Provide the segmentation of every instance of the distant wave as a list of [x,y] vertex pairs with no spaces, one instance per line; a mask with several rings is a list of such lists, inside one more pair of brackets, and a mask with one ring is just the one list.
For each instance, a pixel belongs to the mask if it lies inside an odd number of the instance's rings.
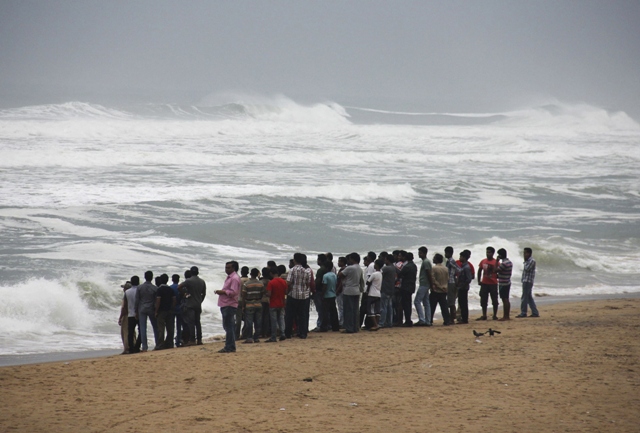
[[332,102],[301,104],[285,96],[255,97],[225,95],[204,99],[196,104],[160,104],[156,103],[138,104],[119,107],[108,107],[98,104],[74,101],[60,104],[36,105],[0,110],[0,121],[94,121],[171,120],[252,121],[287,124],[343,126],[353,124],[366,124],[457,125],[465,126],[486,125],[509,127],[567,129],[593,131],[639,131],[640,125],[622,111],[612,111],[585,104],[567,104],[558,102],[511,111],[478,113],[460,112],[422,112],[396,111],[367,107],[345,106]]

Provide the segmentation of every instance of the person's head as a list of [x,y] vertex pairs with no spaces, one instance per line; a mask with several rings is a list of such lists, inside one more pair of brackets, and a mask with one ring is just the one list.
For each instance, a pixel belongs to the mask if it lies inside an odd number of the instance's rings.
[[180,280],[180,276],[177,274],[173,274],[171,278],[172,278],[172,282],[178,284]]
[[228,275],[230,275],[238,271],[239,267],[239,265],[237,261],[230,261],[225,264],[225,273]]
[[389,254],[388,252],[384,251],[383,251],[379,254],[378,258],[384,260]]
[[252,268],[250,272],[251,278],[255,279],[259,276],[260,272],[257,268]]
[[241,276],[244,277],[248,277],[249,271],[249,267],[247,266],[243,266],[241,269]]
[[333,263],[329,261],[326,261],[323,265],[324,268],[326,272],[332,272],[333,270]]
[[138,286],[140,284],[140,280],[138,276],[132,276],[130,280],[132,286]]
[[187,279],[191,278],[192,274],[191,276],[191,272],[190,270],[186,270],[184,273],[184,278]]
[[532,255],[532,249],[528,247],[525,247],[523,253],[525,261],[526,260],[528,260]]
[[413,253],[409,252],[406,252],[405,255],[407,261],[413,261],[414,259],[414,257]]
[[327,261],[332,262],[333,262],[333,254],[330,252],[328,252],[326,253]]
[[199,270],[197,266],[192,266],[190,269],[192,276],[196,276],[199,275]]
[[375,270],[380,271],[384,265],[384,260],[380,259],[379,259],[374,262],[374,266]]
[[267,262],[267,266],[268,268],[272,268],[277,266],[275,261],[271,260]]
[[486,256],[489,260],[493,259],[495,252],[495,248],[491,247],[493,246],[488,246],[486,249]]
[[273,279],[280,276],[279,270],[279,266],[274,267],[270,268],[269,269],[269,274],[271,279]]
[[347,265],[347,258],[343,256],[342,256],[338,258],[338,267],[342,268],[343,267]]
[[428,249],[426,246],[421,246],[418,250],[418,254],[420,258],[424,260],[427,257]]
[[449,246],[447,246],[444,251],[445,251],[445,256],[447,259],[453,257],[454,250],[453,247]]
[[155,276],[154,283],[157,287],[158,286],[162,285],[162,280],[160,276],[156,277]]
[[468,250],[463,250],[460,254],[460,261],[464,263],[468,261],[471,255],[471,252]]
[[356,252],[352,252],[349,256],[349,257],[351,260],[352,264],[359,264],[361,260],[361,259],[360,255]]
[[384,259],[386,265],[393,265],[394,261],[394,259],[392,255],[386,255]]
[[433,263],[436,264],[442,264],[443,262],[443,257],[441,254],[437,253],[436,253],[433,258]]
[[167,284],[169,280],[169,278],[167,274],[165,273],[160,276],[162,283],[163,284]]
[[304,267],[304,268],[308,268],[309,267],[307,259],[307,256],[305,254],[301,254],[301,260],[300,265]]
[[153,272],[149,270],[145,272],[144,277],[146,282],[151,282],[153,279]]
[[293,268],[295,265],[296,264],[294,259],[290,259],[289,264],[289,269]]
[[377,256],[375,252],[371,251],[370,250],[367,254],[368,259],[369,257],[369,262],[372,263],[377,259]]
[[261,271],[261,274],[263,278],[270,279],[271,272],[269,267],[263,267]]
[[303,257],[303,254],[298,252],[294,254],[293,259],[295,265],[301,265],[303,260],[302,255]]
[[286,273],[287,271],[287,269],[285,265],[278,265],[277,267],[277,271],[278,275],[282,275]]
[[326,254],[319,254],[317,257],[317,265],[322,267],[323,265],[327,260],[327,258]]
[[124,292],[125,291],[132,287],[132,285],[130,281],[126,281],[125,284],[121,285],[121,289],[122,287]]
[[497,254],[498,258],[502,259],[506,259],[507,257],[507,253],[506,249],[502,248],[500,248],[497,252]]
[[399,260],[400,250],[394,250],[392,253],[393,259],[394,257],[394,262],[398,261]]
[[403,250],[401,250],[398,255],[398,259],[403,262],[407,260],[407,252]]
[[364,256],[363,261],[364,266],[368,267],[371,262],[368,256]]

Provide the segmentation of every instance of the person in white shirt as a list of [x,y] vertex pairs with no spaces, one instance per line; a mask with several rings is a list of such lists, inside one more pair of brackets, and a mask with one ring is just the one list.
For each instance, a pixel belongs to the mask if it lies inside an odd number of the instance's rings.
[[380,307],[382,278],[382,274],[380,271],[383,265],[381,260],[374,261],[374,271],[367,279],[368,292],[367,303],[367,315],[370,319],[372,323],[370,330],[375,331],[379,330]]

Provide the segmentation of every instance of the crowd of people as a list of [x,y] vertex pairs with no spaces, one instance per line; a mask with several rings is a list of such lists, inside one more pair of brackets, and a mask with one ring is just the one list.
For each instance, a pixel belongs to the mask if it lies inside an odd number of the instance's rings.
[[[309,315],[312,302],[317,314],[316,326],[311,332],[343,332],[351,334],[364,330],[373,331],[391,327],[433,326],[433,317],[439,305],[443,326],[469,323],[468,292],[473,279],[478,280],[482,313],[476,320],[489,320],[488,303],[491,298],[493,320],[506,321],[511,319],[510,296],[512,265],[505,249],[486,248],[486,257],[479,262],[477,273],[470,261],[471,251],[463,250],[455,260],[451,246],[429,259],[427,246],[418,248],[419,267],[414,261],[414,254],[403,250],[366,254],[363,259],[355,252],[339,258],[335,265],[332,253],[318,254],[316,262],[319,268],[315,271],[309,266],[306,254],[295,253],[288,266],[269,261],[263,269],[242,267],[235,260],[225,263],[226,279],[221,289],[216,291],[225,331],[225,344],[220,353],[236,352],[236,339],[248,344],[259,343],[263,338],[268,344],[296,337],[306,339],[309,332]],[[199,277],[199,268],[194,266],[184,273],[184,279],[181,283],[179,274],[172,275],[170,286],[168,274],[163,274],[155,278],[152,271],[145,272],[143,284],[136,275],[122,286],[124,293],[120,317],[124,354],[148,351],[147,324],[152,324],[156,350],[202,344],[201,314],[203,301],[207,294],[205,281]],[[516,318],[540,317],[532,293],[536,268],[531,249],[525,247],[520,312]],[[499,297],[503,304],[503,315],[499,318]],[[412,321],[413,305],[417,314],[417,322]]]

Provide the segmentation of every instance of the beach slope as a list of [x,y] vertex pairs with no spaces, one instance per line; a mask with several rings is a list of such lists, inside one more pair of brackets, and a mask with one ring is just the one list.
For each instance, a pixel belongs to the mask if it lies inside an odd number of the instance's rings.
[[[352,335],[328,333],[271,344],[238,345],[237,354],[218,354],[221,343],[143,354],[0,368],[0,432],[159,432],[164,431],[217,432],[313,432],[395,431],[588,432],[604,431],[637,432],[640,425],[640,299],[619,299],[549,305],[541,309],[542,318],[515,319],[509,322],[476,322],[461,326],[383,330]],[[492,327],[502,334],[475,338],[472,329],[483,332]]]

